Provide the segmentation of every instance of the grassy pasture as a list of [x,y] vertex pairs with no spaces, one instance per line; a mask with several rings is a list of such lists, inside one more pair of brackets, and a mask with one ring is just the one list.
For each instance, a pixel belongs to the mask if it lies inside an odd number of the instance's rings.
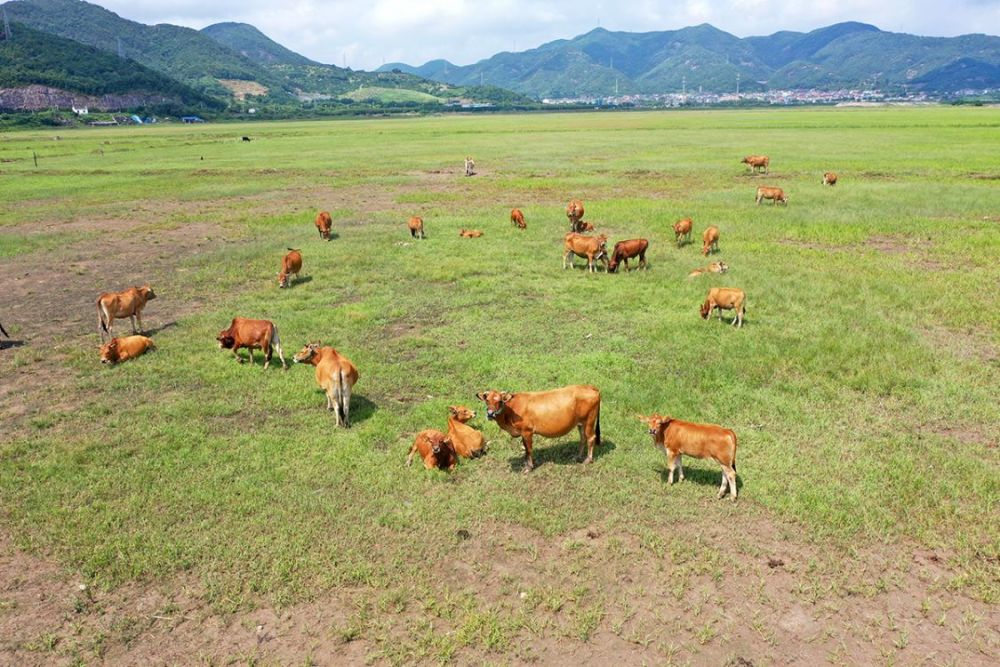
[[[290,606],[348,590],[355,605],[338,637],[367,640],[373,658],[396,662],[461,659],[465,650],[500,661],[528,659],[520,639],[586,641],[598,632],[632,633],[615,576],[635,566],[670,578],[721,577],[759,555],[753,528],[767,525],[818,555],[799,575],[816,585],[813,603],[854,593],[848,573],[868,550],[935,549],[946,555],[944,588],[993,606],[1000,600],[998,508],[1000,213],[1000,116],[995,109],[938,108],[543,115],[140,128],[4,135],[0,140],[0,264],[33,259],[59,266],[78,245],[116,233],[106,221],[127,221],[145,241],[192,224],[220,225],[230,241],[189,255],[158,245],[128,275],[153,281],[160,298],[146,309],[146,326],[157,327],[183,302],[176,324],[155,334],[159,352],[115,368],[99,367],[90,301],[72,305],[87,325],[60,339],[58,369],[70,378],[71,390],[0,429],[0,526],[21,549],[53,558],[102,588],[193,576],[212,610],[230,614],[262,604]],[[602,389],[602,444],[588,468],[575,464],[576,438],[536,439],[536,471],[521,475],[519,447],[485,418],[473,394],[485,389],[533,390],[589,382]],[[332,344],[359,366],[350,430],[335,430],[310,367],[240,366],[214,345],[214,336],[236,314],[275,320],[288,358],[309,339]],[[738,436],[739,503],[714,501],[720,471],[713,462],[686,460],[686,483],[667,488],[664,462],[634,415],[653,411],[734,428]],[[614,241],[642,236],[650,241],[650,271],[607,275],[560,268],[565,201],[583,198],[589,220]],[[446,406],[458,403],[481,411],[474,423],[493,441],[488,455],[447,474],[402,466],[414,432],[446,425]],[[749,308],[743,330],[698,318],[697,307],[713,285],[745,288]],[[717,224],[729,275],[684,279],[700,265],[700,232]],[[32,342],[0,353],[0,373],[17,379],[43,357]],[[274,279],[284,247],[302,248],[305,280],[279,292]],[[758,184],[780,185],[791,195],[788,207],[753,206]],[[694,243],[677,249],[670,225],[684,215],[695,219]],[[332,211],[336,240],[321,243],[311,221],[321,207]],[[754,177],[738,162],[744,154],[769,153],[772,174]],[[442,560],[465,563],[467,578],[428,577],[428,566]],[[535,572],[499,572],[477,557],[499,553]],[[424,217],[428,240],[410,240],[404,220],[415,213]],[[695,629],[688,657],[713,641],[712,630]],[[524,209],[529,228],[520,233],[507,220],[512,206]],[[0,321],[16,335],[31,329],[5,315],[0,292]],[[44,224],[55,216],[70,223],[62,239]],[[677,657],[669,642],[652,633],[662,659]],[[479,175],[462,177],[465,154],[475,155]],[[894,562],[885,579],[905,579],[907,565]],[[481,239],[458,238],[460,226],[485,230]],[[596,547],[577,535],[588,529],[606,538]],[[835,188],[819,184],[827,169],[841,175]]]

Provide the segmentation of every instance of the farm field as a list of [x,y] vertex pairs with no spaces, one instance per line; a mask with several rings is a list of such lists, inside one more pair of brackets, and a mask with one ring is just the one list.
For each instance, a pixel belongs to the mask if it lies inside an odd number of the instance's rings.
[[[1000,111],[944,107],[517,115],[7,133],[0,137],[0,322],[10,334],[0,351],[0,664],[431,664],[994,665],[1000,660],[1000,400]],[[523,475],[520,445],[487,420],[477,391],[531,391],[578,383],[600,387],[602,441],[590,466],[576,463],[577,435],[535,439],[535,470]],[[311,366],[239,365],[214,340],[236,315],[274,320],[288,361],[309,340],[331,344],[358,366],[349,430],[335,428]],[[719,464],[685,457],[685,482],[668,487],[665,458],[636,416],[656,412],[732,428],[738,435],[739,502],[718,501]],[[99,293],[149,282],[158,294],[142,314],[159,350],[114,368],[100,365],[94,300]],[[583,199],[588,220],[610,241],[647,237],[649,270],[609,275],[561,268],[569,198]],[[449,473],[403,465],[417,430],[446,427],[447,405],[471,406],[491,449]],[[741,287],[749,304],[741,331],[697,312],[711,286]],[[286,247],[302,249],[303,277],[279,291],[276,276]],[[784,187],[788,206],[753,205],[756,186]],[[685,215],[694,218],[694,242],[678,249],[670,226]],[[718,255],[701,257],[700,234],[710,223],[722,230]],[[771,156],[769,175],[751,175],[739,159],[755,152]],[[321,208],[332,213],[334,240],[321,242],[312,221]],[[685,278],[712,259],[729,263],[729,274]],[[427,240],[410,239],[405,221],[423,216]],[[528,229],[513,229],[508,213],[523,209]],[[475,156],[477,175],[463,177],[463,156]],[[484,230],[481,239],[458,238],[460,227]],[[820,184],[828,169],[841,177],[834,188]]]

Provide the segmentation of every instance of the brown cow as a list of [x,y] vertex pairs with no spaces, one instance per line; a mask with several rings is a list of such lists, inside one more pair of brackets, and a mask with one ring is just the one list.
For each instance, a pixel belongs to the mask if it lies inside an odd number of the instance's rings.
[[684,474],[682,464],[682,455],[714,459],[722,466],[723,476],[717,498],[722,499],[728,489],[734,502],[737,498],[736,471],[736,461],[737,437],[733,431],[716,425],[693,423],[654,414],[648,417],[639,416],[639,420],[647,424],[648,432],[652,435],[654,446],[663,447],[668,459],[668,483],[673,485],[675,466],[680,472],[680,481],[684,482]]
[[329,241],[331,237],[332,218],[329,212],[325,211],[320,211],[315,220],[315,224],[322,239]]
[[571,231],[576,232],[580,231],[579,224],[583,217],[585,211],[583,203],[577,199],[572,199],[567,206],[566,210],[566,214],[570,222]]
[[272,354],[272,348],[276,350],[283,366],[286,371],[288,367],[283,355],[278,330],[274,324],[267,320],[258,320],[239,317],[235,317],[227,329],[220,331],[216,338],[219,343],[220,349],[231,349],[235,358],[242,364],[244,359],[238,354],[239,349],[247,348],[251,366],[254,362],[253,355],[253,349],[261,349],[265,357],[264,369],[268,369]]
[[837,174],[833,172],[825,172],[822,183],[825,185],[834,186],[837,182]]
[[673,225],[677,246],[680,247],[684,241],[690,242],[693,225],[692,219],[688,217],[679,220]]
[[718,244],[720,233],[717,227],[713,226],[709,226],[703,233],[703,244],[702,253],[705,257],[711,252],[719,252]]
[[763,199],[771,199],[775,206],[779,201],[787,206],[788,201],[788,197],[781,188],[762,186],[757,188],[756,200],[756,204],[759,205]]
[[702,319],[709,319],[712,311],[718,309],[718,318],[722,321],[722,310],[734,310],[735,312],[732,324],[741,329],[745,313],[745,302],[746,296],[743,290],[736,288],[723,288],[713,287],[709,291],[706,299],[700,309]]
[[330,346],[322,346],[320,341],[309,343],[292,357],[295,363],[310,363],[316,367],[315,378],[320,387],[324,389],[327,399],[327,409],[335,412],[335,425],[350,428],[350,405],[352,389],[360,377],[353,363]]
[[[155,292],[147,285],[142,287],[133,287],[121,292],[114,292],[104,293],[99,296],[96,303],[98,312],[99,332],[103,344],[106,333],[108,338],[113,338],[112,325],[115,318],[130,317],[133,334],[142,333],[141,312],[147,302],[156,298]],[[138,331],[136,327],[136,321],[138,321]]]
[[483,434],[466,424],[476,416],[475,412],[464,406],[449,406],[448,437],[458,454],[466,458],[474,458],[484,454],[486,443]]
[[526,224],[523,212],[517,208],[512,209],[510,218],[513,225],[518,227],[521,229],[526,229]]
[[286,248],[290,251],[283,257],[282,261],[281,270],[278,275],[278,284],[279,288],[285,288],[289,286],[290,275],[294,274],[297,278],[302,266],[302,257],[299,249]]
[[469,238],[477,238],[482,236],[483,232],[480,230],[473,230],[461,229],[459,233],[460,237]]
[[408,223],[408,227],[411,234],[411,237],[423,239],[425,238],[424,223],[421,217],[417,216],[409,217]]
[[451,470],[455,468],[457,461],[455,449],[452,443],[445,434],[433,429],[428,429],[418,433],[411,448],[406,462],[407,466],[411,465],[415,453],[419,453],[424,461],[425,469],[437,468]]
[[747,165],[752,172],[756,172],[762,168],[764,174],[768,173],[769,163],[769,157],[765,155],[752,155],[744,158],[741,162]]
[[577,229],[576,231],[580,233],[585,232],[591,232],[595,230],[595,225],[589,222],[580,220],[577,224]]
[[616,272],[619,264],[623,262],[627,271],[629,270],[628,260],[637,256],[639,269],[648,268],[645,257],[645,253],[648,247],[648,241],[645,239],[633,239],[631,240],[621,241],[615,244],[610,261],[607,266],[607,270],[610,274]]
[[[600,391],[592,385],[571,385],[560,389],[538,392],[519,392],[514,394],[492,390],[478,393],[476,397],[485,402],[488,419],[495,421],[500,428],[515,437],[521,437],[525,455],[524,473],[533,469],[532,442],[535,434],[551,438],[563,436],[576,426],[580,435],[580,449],[579,458],[585,463],[592,463],[594,446],[600,444]],[[588,456],[582,458],[586,447]]]
[[594,264],[595,259],[601,260],[607,269],[608,258],[606,246],[607,236],[602,234],[595,237],[584,236],[578,233],[570,232],[564,236],[564,269],[572,267],[573,263],[572,256],[577,255],[588,259],[588,270],[596,272]]
[[723,262],[713,262],[702,268],[700,267],[691,271],[688,275],[688,278],[696,277],[705,273],[726,273],[729,268],[727,264]]
[[153,339],[140,335],[132,335],[134,336],[116,337],[112,338],[109,342],[102,345],[100,349],[101,363],[108,363],[113,364],[129,360],[142,355],[148,350],[156,350]]

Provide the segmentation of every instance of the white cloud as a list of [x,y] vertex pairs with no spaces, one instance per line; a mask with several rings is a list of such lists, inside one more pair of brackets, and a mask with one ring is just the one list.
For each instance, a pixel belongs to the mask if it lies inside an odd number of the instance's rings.
[[466,65],[505,50],[525,50],[555,39],[573,38],[600,25],[610,30],[633,31],[671,30],[706,22],[741,37],[768,34],[781,30],[807,31],[843,21],[863,21],[885,30],[946,37],[974,32],[1000,34],[1000,0],[952,0],[943,12],[941,0],[839,0],[833,3],[805,2],[798,0],[668,0],[553,0],[545,3],[526,0],[374,0],[365,4],[340,0],[286,0],[278,5],[271,0],[173,0],[101,0],[97,3],[126,18],[146,23],[171,23],[197,28],[224,21],[248,22],[285,47],[321,62],[346,65],[359,69],[374,69],[384,62],[401,61],[416,65],[438,57]]

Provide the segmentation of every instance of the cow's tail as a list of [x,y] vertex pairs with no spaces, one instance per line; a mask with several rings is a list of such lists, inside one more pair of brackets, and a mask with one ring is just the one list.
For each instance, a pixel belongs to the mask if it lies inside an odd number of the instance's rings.
[[340,415],[345,427],[350,428],[350,419],[349,414],[351,394],[351,387],[345,376],[344,372],[341,368],[338,372],[340,387],[338,394],[338,408]]
[[600,405],[598,405],[597,416],[595,430],[596,439],[595,443],[596,447],[601,445],[601,439],[600,416]]
[[103,341],[105,333],[110,334],[107,324],[108,314],[99,298],[96,303],[97,308],[99,328],[98,326],[99,334]]
[[271,343],[273,347],[277,352],[280,360],[284,369],[287,370],[288,367],[284,357],[280,341],[280,338],[277,326],[272,323],[272,339]]

